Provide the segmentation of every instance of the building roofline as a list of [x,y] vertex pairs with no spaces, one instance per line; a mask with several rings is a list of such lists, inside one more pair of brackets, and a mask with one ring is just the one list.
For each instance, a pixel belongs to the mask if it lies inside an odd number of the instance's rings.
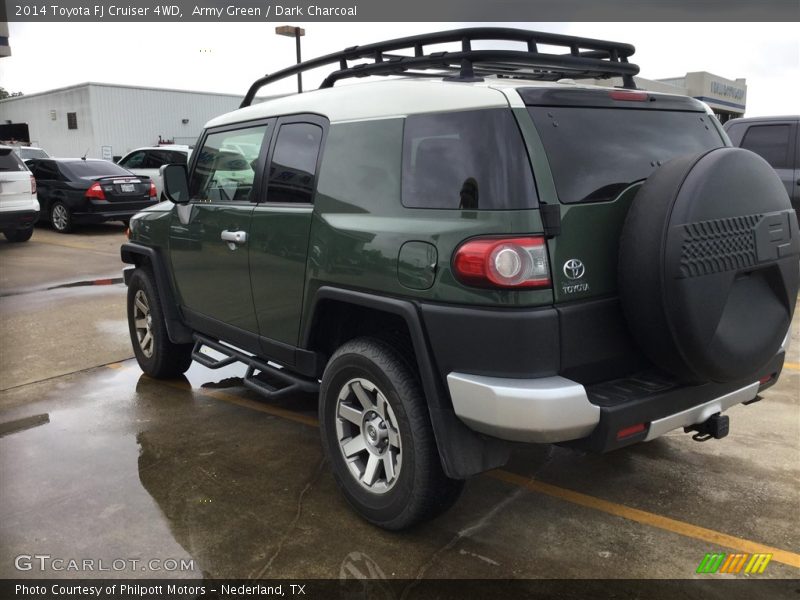
[[217,92],[209,92],[197,90],[188,90],[172,88],[166,88],[147,86],[140,86],[89,81],[38,92],[2,99],[0,103],[10,102],[32,97],[41,96],[54,93],[58,93],[91,86],[100,87],[120,88],[164,92],[170,92],[219,96],[233,98],[243,98],[243,94],[229,94]]

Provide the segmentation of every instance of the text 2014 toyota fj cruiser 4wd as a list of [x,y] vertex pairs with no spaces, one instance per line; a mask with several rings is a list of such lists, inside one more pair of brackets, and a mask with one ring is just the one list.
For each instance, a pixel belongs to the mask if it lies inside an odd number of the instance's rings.
[[[397,530],[440,513],[455,501],[466,477],[504,464],[515,442],[565,443],[605,452],[685,427],[699,438],[722,438],[728,431],[726,408],[755,400],[780,374],[798,289],[800,233],[784,187],[769,165],[756,154],[732,146],[716,119],[695,99],[635,90],[631,45],[510,29],[466,29],[360,46],[294,66],[255,82],[238,110],[209,121],[188,166],[163,166],[167,201],[134,216],[121,258],[135,267],[126,270],[130,335],[142,371],[157,378],[179,375],[195,360],[212,369],[238,360],[249,367],[243,383],[273,399],[304,391],[318,394],[323,445],[340,489],[360,515],[379,526]],[[320,90],[250,105],[261,86],[304,70],[334,64]],[[585,86],[561,79],[622,77],[622,88]],[[406,75],[384,81],[333,87],[339,79],[371,75]],[[521,49],[472,50],[474,40],[516,41]],[[443,41],[460,43],[459,52],[425,52]],[[543,44],[565,48],[563,55],[539,51]]]

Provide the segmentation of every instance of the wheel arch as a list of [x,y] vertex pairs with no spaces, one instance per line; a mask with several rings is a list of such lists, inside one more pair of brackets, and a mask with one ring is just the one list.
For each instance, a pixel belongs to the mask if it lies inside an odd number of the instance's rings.
[[[409,357],[418,374],[425,395],[443,469],[450,478],[462,479],[502,465],[508,460],[511,447],[508,443],[476,433],[467,427],[455,414],[447,388],[439,375],[424,329],[418,306],[410,300],[375,295],[348,289],[324,286],[317,290],[301,332],[300,342],[303,349],[319,352],[329,357],[336,348],[350,339],[364,335],[387,338],[386,333],[392,334],[389,339],[403,344],[405,340],[396,338],[398,333],[406,335]],[[381,319],[391,319],[388,331],[375,327]]]
[[[168,334],[171,341],[176,344],[189,343],[193,341],[193,331],[183,323],[177,301],[177,296],[175,292],[161,253],[154,248],[130,242],[122,245],[120,252],[122,261],[135,267],[148,269],[153,273],[154,283],[158,288],[162,312],[164,316]],[[124,272],[126,285],[128,284],[133,268],[127,268]]]

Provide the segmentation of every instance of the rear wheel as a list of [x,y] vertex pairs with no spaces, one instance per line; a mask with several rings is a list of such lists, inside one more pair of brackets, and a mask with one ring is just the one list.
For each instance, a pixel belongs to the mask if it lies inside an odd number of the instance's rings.
[[60,201],[55,201],[50,208],[50,222],[55,230],[60,233],[68,233],[72,231],[73,227],[71,211]]
[[33,227],[25,229],[20,229],[5,231],[4,234],[9,242],[24,242],[29,240],[32,236],[33,232]]
[[150,272],[142,268],[136,268],[128,285],[127,307],[129,330],[132,344],[137,361],[143,372],[155,378],[171,378],[182,374],[191,366],[193,344],[174,344],[169,338],[161,309],[160,300]]
[[463,487],[463,481],[447,478],[442,469],[423,393],[413,370],[403,356],[387,343],[373,338],[360,338],[344,344],[331,358],[323,376],[320,397],[320,416],[323,445],[339,488],[353,508],[368,521],[383,528],[397,530],[436,516],[451,506],[457,499]]

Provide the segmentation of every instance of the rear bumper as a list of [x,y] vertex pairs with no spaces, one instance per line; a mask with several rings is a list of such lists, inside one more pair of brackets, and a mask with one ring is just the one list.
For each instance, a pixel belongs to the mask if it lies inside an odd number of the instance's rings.
[[93,201],[85,205],[79,210],[75,210],[72,215],[74,221],[81,224],[96,223],[107,221],[129,219],[139,212],[158,203],[155,199],[146,201],[134,202],[123,202]]
[[[720,413],[735,405],[752,401],[756,398],[760,390],[773,384],[782,369],[784,354],[783,348],[754,380],[721,384],[711,383],[694,386],[682,386],[660,377],[635,377],[586,387],[574,381],[559,376],[534,379],[510,379],[451,373],[446,377],[455,412],[464,423],[475,431],[510,441],[543,443],[566,442],[594,451],[605,452],[637,442],[653,439],[669,431],[703,422],[713,414]],[[620,437],[620,432],[641,424],[645,426],[634,433]],[[771,377],[764,385],[758,382],[763,377]]]
[[17,229],[28,229],[33,227],[39,216],[39,210],[26,209],[22,210],[0,211],[0,229],[6,230]]

